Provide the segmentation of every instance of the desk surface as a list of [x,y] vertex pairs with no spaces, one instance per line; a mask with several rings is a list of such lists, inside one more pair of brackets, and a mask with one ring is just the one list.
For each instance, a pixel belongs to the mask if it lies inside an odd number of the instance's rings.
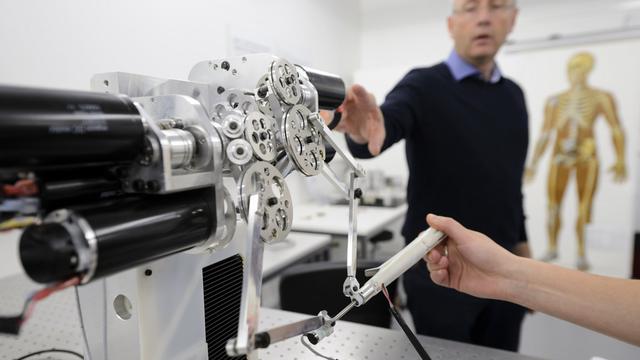
[[271,244],[266,244],[263,257],[263,277],[268,278],[276,274],[285,268],[326,247],[330,244],[331,238],[329,235],[313,234],[308,234],[291,232],[285,240]]
[[[323,355],[338,359],[368,360],[387,359],[419,359],[418,355],[406,336],[400,331],[393,330],[343,321],[336,323],[333,334],[320,342],[314,349]],[[501,360],[534,360],[535,358],[505,351],[424,336],[418,336],[419,340],[432,359],[453,360],[480,360],[484,359]],[[259,350],[259,358],[270,359],[282,359],[315,360],[319,358],[302,345],[299,336],[279,343],[273,344],[268,348]],[[265,330],[309,317],[302,314],[263,308],[260,314],[260,330]]]
[[[292,227],[294,231],[317,233],[321,233],[347,236],[349,228],[349,213],[348,206],[344,205],[328,205],[307,204],[303,205],[297,205],[294,209],[294,217]],[[358,206],[357,226],[359,236],[364,237],[371,237],[383,230],[395,221],[402,218],[406,214],[407,208],[406,204],[401,206],[388,208],[382,207],[372,207]]]
[[[53,295],[40,303],[29,322],[25,324],[20,337],[0,335],[0,360],[10,360],[37,350],[53,348],[66,349],[82,352],[82,337],[73,289],[67,289]],[[323,354],[334,357],[363,360],[388,359],[417,359],[416,353],[405,336],[398,331],[341,321],[336,324],[334,334],[322,341],[315,349]],[[534,358],[503,351],[427,337],[419,336],[421,342],[433,359],[480,360],[484,359],[505,360],[533,360]],[[21,275],[0,279],[0,314],[9,314],[18,312],[22,306],[25,293],[36,286]],[[304,359],[317,360],[318,358],[300,344],[300,338],[294,338],[272,345],[267,349],[259,350],[259,359]],[[260,317],[260,329],[264,330],[308,317],[307,315],[263,308]],[[43,356],[36,359],[49,359],[64,360],[77,358],[69,355],[56,354],[52,357]]]

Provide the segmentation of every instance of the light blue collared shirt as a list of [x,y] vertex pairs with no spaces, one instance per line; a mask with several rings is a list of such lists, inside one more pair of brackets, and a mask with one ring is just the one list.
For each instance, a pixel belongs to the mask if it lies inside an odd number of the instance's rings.
[[[454,78],[458,82],[466,78],[471,76],[481,78],[481,72],[475,67],[467,62],[459,56],[455,50],[452,50],[449,56],[445,62],[452,74]],[[502,77],[502,75],[497,65],[496,65],[493,70],[490,78],[488,82],[494,84],[498,82]]]

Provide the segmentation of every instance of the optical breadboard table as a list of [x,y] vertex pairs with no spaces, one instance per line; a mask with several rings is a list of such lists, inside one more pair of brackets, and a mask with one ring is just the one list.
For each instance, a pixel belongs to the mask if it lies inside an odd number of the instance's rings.
[[[83,343],[74,289],[67,289],[53,295],[40,303],[29,322],[25,324],[19,337],[0,335],[0,360],[13,360],[35,351],[54,348],[71,350],[82,353]],[[334,333],[313,348],[324,355],[343,360],[417,359],[417,354],[404,334],[398,331],[341,321],[336,324]],[[534,360],[535,358],[498,350],[428,337],[417,336],[434,360],[480,360],[484,359],[501,360]],[[0,279],[0,313],[4,315],[18,313],[23,305],[25,294],[38,286],[22,276],[19,275]],[[268,349],[259,349],[259,359],[315,360],[319,358],[302,345],[298,337],[271,345]],[[264,330],[306,318],[308,315],[264,308],[260,311],[260,329]],[[59,360],[78,359],[74,356],[65,354],[51,354],[29,357],[34,360],[53,359]]]

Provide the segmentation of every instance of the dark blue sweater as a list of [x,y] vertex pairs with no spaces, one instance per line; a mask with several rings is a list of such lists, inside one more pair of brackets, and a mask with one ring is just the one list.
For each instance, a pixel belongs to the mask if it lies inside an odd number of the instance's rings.
[[[383,150],[402,139],[406,139],[406,153],[409,169],[409,178],[407,190],[408,211],[402,233],[408,243],[427,227],[425,216],[429,213],[453,217],[469,228],[484,233],[510,251],[516,243],[527,240],[524,222],[522,180],[528,144],[528,117],[523,92],[517,84],[505,77],[493,85],[475,77],[469,77],[457,82],[452,76],[446,64],[442,63],[429,68],[414,69],[405,76],[387,96],[381,108],[385,121],[386,135]],[[366,145],[357,144],[347,137],[347,142],[352,153],[359,158],[371,157]]]

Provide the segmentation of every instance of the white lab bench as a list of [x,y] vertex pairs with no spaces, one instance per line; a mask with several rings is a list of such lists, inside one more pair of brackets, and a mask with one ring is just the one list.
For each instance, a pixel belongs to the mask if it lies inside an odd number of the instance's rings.
[[263,280],[266,281],[278,275],[281,271],[294,264],[304,260],[327,249],[331,241],[331,237],[328,235],[291,232],[284,240],[274,243],[265,245],[263,259]]
[[[297,232],[319,233],[332,235],[336,237],[344,237],[348,235],[349,229],[349,207],[346,205],[332,205],[303,204],[295,206],[296,215],[293,220],[292,229]],[[407,211],[407,204],[394,207],[384,207],[362,206],[358,207],[357,225],[358,237],[361,246],[360,257],[367,254],[367,246],[369,239],[386,229],[395,222],[403,218]]]

